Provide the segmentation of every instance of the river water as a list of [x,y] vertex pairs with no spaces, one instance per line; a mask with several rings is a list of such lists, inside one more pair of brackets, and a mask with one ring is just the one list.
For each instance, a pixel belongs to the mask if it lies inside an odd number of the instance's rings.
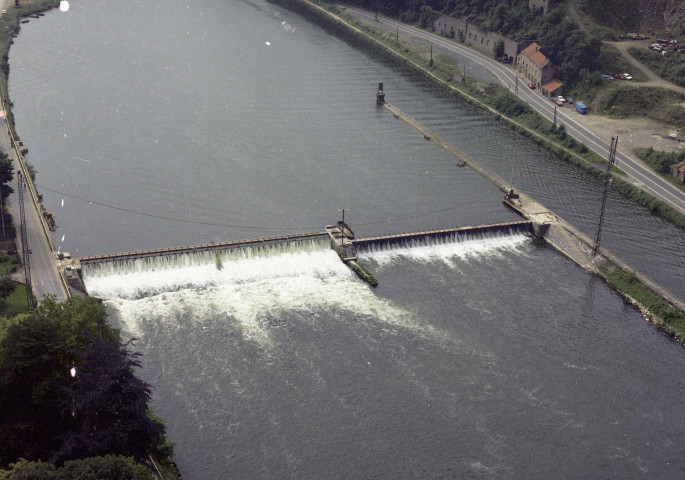
[[[375,290],[358,281],[330,250],[317,245],[298,251],[226,259],[220,271],[214,263],[170,270],[159,264],[147,271],[88,276],[88,290],[107,300],[113,320],[144,354],[141,376],[154,386],[153,409],[166,420],[184,478],[598,478],[674,478],[684,471],[682,398],[685,364],[682,348],[649,324],[603,284],[551,250],[519,235],[499,238],[476,238],[455,244],[362,253],[361,260],[381,282]],[[341,208],[359,236],[517,220],[495,188],[374,104],[376,87],[382,80],[389,100],[593,237],[602,184],[570,167],[471,107],[443,96],[430,85],[341,40],[298,15],[264,1],[174,0],[139,2],[73,1],[68,12],[54,11],[24,26],[10,53],[10,90],[19,134],[30,148],[29,161],[37,167],[39,189],[61,225],[54,239],[61,250],[84,255],[316,231],[339,218]],[[602,244],[684,297],[685,234],[614,193],[610,196]]]

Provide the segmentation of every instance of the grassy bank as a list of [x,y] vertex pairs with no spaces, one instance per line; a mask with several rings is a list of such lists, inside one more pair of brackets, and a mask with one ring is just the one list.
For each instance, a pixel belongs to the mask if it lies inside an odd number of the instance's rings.
[[605,280],[617,290],[631,303],[639,307],[651,322],[661,326],[672,336],[681,342],[685,342],[685,313],[662,299],[638,281],[633,273],[626,272],[609,264],[605,264],[598,267]]
[[[468,75],[464,76],[456,60],[444,55],[434,55],[434,65],[430,65],[430,47],[397,38],[395,33],[361,22],[336,5],[320,1],[314,4],[306,0],[269,0],[274,3],[283,5],[296,11],[316,22],[322,23],[350,42],[375,52],[403,67],[428,79],[450,95],[455,95],[469,103],[485,110],[494,116],[496,120],[505,122],[512,128],[557,155],[564,160],[577,166],[594,176],[604,175],[606,161],[583,144],[570,137],[562,125],[554,125],[505,88],[493,84],[482,85]],[[612,169],[615,177],[614,188],[628,198],[632,199],[652,212],[685,230],[685,215],[664,202],[654,197],[628,182],[618,169]]]
[[661,88],[641,88],[629,86],[622,88],[615,88],[608,91],[597,103],[597,112],[610,117],[621,118],[635,117],[638,111],[640,116],[680,128],[685,128],[685,109],[681,106],[685,101],[685,96],[675,91]]
[[630,47],[628,52],[660,77],[670,82],[685,88],[685,54],[677,52],[667,52],[666,55],[646,48]]

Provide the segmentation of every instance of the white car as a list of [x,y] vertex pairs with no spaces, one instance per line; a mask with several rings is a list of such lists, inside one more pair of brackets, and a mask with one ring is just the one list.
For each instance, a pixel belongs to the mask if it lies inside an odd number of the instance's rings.
[[566,102],[565,98],[562,96],[560,95],[554,98],[558,99],[560,102],[564,103]]

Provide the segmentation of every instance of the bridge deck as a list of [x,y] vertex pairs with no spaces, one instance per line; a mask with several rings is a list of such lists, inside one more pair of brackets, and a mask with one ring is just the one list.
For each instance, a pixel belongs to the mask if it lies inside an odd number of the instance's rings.
[[119,253],[81,257],[79,258],[81,265],[88,264],[151,257],[173,255],[178,255],[203,251],[223,250],[244,247],[266,245],[316,239],[317,238],[329,238],[325,232],[315,232],[309,233],[272,237],[267,237],[255,239],[187,246]]

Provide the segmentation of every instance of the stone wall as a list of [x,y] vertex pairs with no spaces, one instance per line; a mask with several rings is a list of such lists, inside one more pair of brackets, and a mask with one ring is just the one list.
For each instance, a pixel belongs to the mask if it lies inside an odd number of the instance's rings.
[[476,24],[472,22],[470,17],[456,17],[442,15],[439,19],[434,22],[433,27],[435,32],[447,37],[459,40],[463,39],[463,43],[471,46],[489,54],[494,54],[494,46],[498,40],[503,40],[505,54],[514,59],[515,59],[520,50],[519,42],[508,38],[496,33],[485,30],[481,28]]

